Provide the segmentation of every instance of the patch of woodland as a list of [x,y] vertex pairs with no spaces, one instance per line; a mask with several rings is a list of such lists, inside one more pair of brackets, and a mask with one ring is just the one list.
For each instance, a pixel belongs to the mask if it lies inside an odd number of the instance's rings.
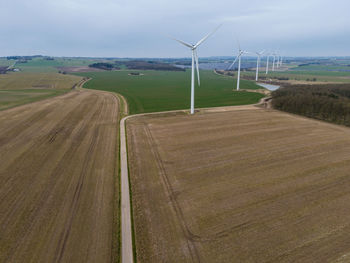
[[121,68],[116,65],[111,63],[101,62],[97,62],[99,63],[94,63],[89,65],[89,67],[94,68],[105,70],[118,70]]
[[285,84],[284,86],[272,93],[272,104],[273,108],[283,111],[334,123],[350,126],[350,84],[338,84],[306,85],[291,85]]

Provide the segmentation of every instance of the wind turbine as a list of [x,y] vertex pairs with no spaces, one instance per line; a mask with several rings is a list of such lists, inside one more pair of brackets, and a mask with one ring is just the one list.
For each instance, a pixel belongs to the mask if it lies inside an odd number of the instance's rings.
[[275,53],[271,54],[273,55],[273,64],[272,71],[275,71],[275,67],[276,55]]
[[194,115],[194,99],[195,73],[195,65],[196,67],[198,82],[198,86],[200,86],[200,79],[198,61],[197,47],[200,45],[208,38],[218,30],[221,25],[220,25],[217,27],[210,33],[200,40],[195,44],[189,44],[183,41],[173,38],[172,39],[187,47],[191,49],[192,53],[192,62],[191,81],[191,106],[190,113]]
[[278,59],[278,67],[279,69],[282,65],[282,56],[279,52],[278,55],[279,56]]
[[238,44],[239,52],[232,64],[229,66],[228,70],[232,68],[232,67],[236,62],[238,59],[238,67],[237,84],[237,91],[239,90],[240,86],[240,77],[241,61],[241,56],[244,54],[248,54],[249,52],[242,50],[241,49],[239,41],[238,40]]
[[283,57],[281,55],[280,60],[280,67],[282,67]]
[[266,67],[266,76],[268,74],[269,68],[269,62],[270,54],[267,54],[267,58]]
[[279,66],[279,63],[280,57],[279,53],[276,53],[276,55],[277,59],[275,60],[277,60],[275,65],[278,70]]
[[256,81],[258,81],[259,67],[261,56],[264,54],[265,50],[264,50],[260,52],[256,52],[257,56],[257,60],[256,75]]

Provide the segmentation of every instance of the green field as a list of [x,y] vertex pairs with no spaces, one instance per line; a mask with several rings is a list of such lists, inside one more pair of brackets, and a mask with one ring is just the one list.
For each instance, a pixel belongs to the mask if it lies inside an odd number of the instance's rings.
[[[103,90],[119,93],[127,99],[129,108],[130,114],[165,111],[169,110],[186,109],[190,108],[190,70],[184,72],[158,71],[137,71],[145,75],[137,76],[132,76],[128,75],[131,71],[94,72],[84,73],[78,73],[81,76],[93,78],[84,85],[85,88]],[[262,94],[243,91],[237,92],[232,90],[236,85],[236,81],[230,77],[220,76],[211,71],[201,71],[201,86],[195,88],[195,108],[222,106],[252,104],[259,101],[263,96]],[[261,89],[261,87],[250,81],[241,81],[241,89]]]
[[0,58],[0,66],[9,66],[14,64],[14,60],[8,60],[5,58]]
[[54,73],[25,73],[19,72],[17,73],[11,73],[0,75],[0,110],[6,109],[43,99],[63,94],[71,90],[73,86],[81,80],[81,77]]
[[350,70],[350,61],[338,61],[331,65],[314,64],[306,65],[302,65],[292,68],[291,69],[291,70],[302,71],[338,71],[349,72]]
[[[261,71],[259,76],[262,76],[273,79],[276,78],[288,78],[291,80],[303,81],[315,79],[319,82],[335,82],[346,83],[350,82],[350,72],[332,71],[316,71],[308,70],[302,71],[298,70],[289,70],[287,71],[274,71],[276,72],[269,71],[268,75],[265,74],[265,71]],[[243,77],[247,76],[248,77],[255,77],[255,72],[243,72],[242,75]]]
[[[15,68],[19,68],[22,72],[29,72],[40,73],[38,72],[54,73],[59,71],[58,67],[72,67],[87,66],[97,61],[96,59],[80,58],[54,58],[54,60],[47,60],[43,58],[39,57],[40,58],[34,58],[31,60],[29,60],[25,63],[17,63]],[[11,60],[7,61],[4,59],[0,59],[0,65],[2,63],[6,65],[12,65],[16,60]]]

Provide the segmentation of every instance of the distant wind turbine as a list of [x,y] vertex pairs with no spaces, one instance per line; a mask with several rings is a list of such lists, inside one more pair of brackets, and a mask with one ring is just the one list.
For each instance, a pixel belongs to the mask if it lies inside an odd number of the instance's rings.
[[282,65],[282,56],[280,52],[278,52],[278,59],[277,64],[277,68],[280,68]]
[[271,54],[273,55],[273,64],[272,71],[275,71],[275,67],[276,55],[275,53]]
[[282,67],[283,59],[282,55],[280,58],[280,67]]
[[282,65],[282,56],[279,52],[278,63],[278,67],[279,69]]
[[191,82],[191,106],[190,113],[194,115],[194,95],[195,77],[195,65],[196,67],[198,82],[198,86],[200,86],[200,79],[198,61],[197,47],[200,45],[208,38],[218,30],[221,25],[218,26],[218,27],[214,29],[214,30],[199,41],[195,44],[189,44],[183,41],[173,38],[172,39],[189,48],[192,50],[192,63]]
[[269,68],[269,62],[270,54],[267,54],[267,58],[266,67],[266,76],[268,74]]
[[262,54],[263,55],[265,51],[266,50],[264,50],[260,52],[256,52],[257,56],[257,60],[256,75],[256,81],[258,81],[259,67],[260,62]]
[[241,49],[239,41],[237,39],[238,43],[239,52],[238,55],[237,54],[236,58],[233,62],[229,67],[228,70],[231,69],[238,59],[238,67],[237,84],[237,91],[239,90],[240,86],[240,78],[241,62],[241,56],[244,54],[248,54],[249,52],[242,50]]

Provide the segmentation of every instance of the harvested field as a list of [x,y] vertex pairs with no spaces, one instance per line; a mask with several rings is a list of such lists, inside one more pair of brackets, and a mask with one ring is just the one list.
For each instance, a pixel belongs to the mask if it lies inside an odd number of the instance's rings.
[[111,262],[114,257],[118,258],[118,191],[117,168],[118,152],[118,102],[116,97],[109,93],[81,90],[76,90],[65,95],[0,112],[0,154],[1,158],[0,179],[0,262]]
[[210,111],[190,116],[184,113],[142,116],[129,119],[127,125],[130,169],[136,249],[138,262],[348,262],[350,250],[350,129],[271,110],[260,109],[253,106],[244,106],[231,111],[214,112]]
[[4,75],[0,75],[0,90],[12,90],[35,89],[61,89],[65,90],[70,89],[77,83],[83,79],[76,76],[59,74],[57,73],[25,73],[19,72],[17,73],[11,73]]
[[2,110],[44,99],[66,93],[81,83],[83,79],[75,76],[52,73],[27,73],[17,72],[15,73],[11,73],[4,75],[0,75],[0,110]]

